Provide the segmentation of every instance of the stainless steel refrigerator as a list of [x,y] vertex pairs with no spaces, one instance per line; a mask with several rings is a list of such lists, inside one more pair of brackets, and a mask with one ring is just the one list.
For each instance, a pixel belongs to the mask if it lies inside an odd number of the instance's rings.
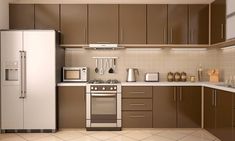
[[[58,55],[57,46],[57,35],[55,30],[17,30],[13,31],[0,31],[1,41],[1,131],[16,130],[47,130],[56,131],[56,83],[60,77],[60,67],[63,63],[57,66]],[[63,60],[62,53],[58,53],[62,55],[60,59]]]

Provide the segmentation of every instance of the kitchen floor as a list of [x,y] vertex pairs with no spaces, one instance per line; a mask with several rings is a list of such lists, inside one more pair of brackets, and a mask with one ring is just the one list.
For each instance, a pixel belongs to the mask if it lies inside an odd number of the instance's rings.
[[0,141],[219,141],[216,137],[207,132],[206,130],[202,129],[152,129],[154,128],[148,129],[133,129],[127,128],[129,129],[123,129],[123,131],[87,131],[84,129],[65,129],[61,130],[56,133],[22,133],[14,134],[10,133],[4,134],[0,134]]

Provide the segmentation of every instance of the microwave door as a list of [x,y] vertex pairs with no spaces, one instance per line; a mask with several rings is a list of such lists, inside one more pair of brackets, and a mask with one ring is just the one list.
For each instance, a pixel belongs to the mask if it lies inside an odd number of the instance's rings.
[[71,81],[77,81],[81,80],[81,71],[79,70],[65,70],[64,75],[64,80]]

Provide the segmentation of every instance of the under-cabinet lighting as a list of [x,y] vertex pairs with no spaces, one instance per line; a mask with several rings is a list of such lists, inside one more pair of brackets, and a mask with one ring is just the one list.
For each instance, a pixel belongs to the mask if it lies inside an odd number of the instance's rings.
[[161,48],[126,48],[126,51],[160,51],[163,49]]
[[207,51],[207,48],[172,48],[171,51]]

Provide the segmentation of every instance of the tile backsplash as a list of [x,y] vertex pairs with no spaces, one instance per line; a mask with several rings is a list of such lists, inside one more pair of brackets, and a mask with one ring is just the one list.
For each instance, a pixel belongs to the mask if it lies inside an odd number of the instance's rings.
[[[160,81],[166,81],[166,76],[169,71],[174,72],[180,72],[184,71],[190,76],[192,75],[197,76],[197,70],[200,64],[201,64],[204,70],[204,80],[208,82],[208,76],[206,73],[208,69],[215,68],[219,68],[221,72],[221,76],[222,80],[228,76],[226,75],[231,75],[234,71],[234,64],[233,60],[235,60],[235,51],[231,52],[222,51],[214,49],[206,50],[189,50],[187,49],[183,50],[161,49],[154,49],[148,48],[149,49],[144,49],[132,48],[134,49],[112,50],[95,50],[73,49],[66,49],[65,54],[65,62],[66,66],[87,66],[90,70],[90,74],[89,72],[90,79],[117,79],[121,81],[126,81],[126,68],[138,68],[140,73],[137,81],[144,81],[144,74],[147,72],[160,72]],[[109,74],[106,69],[104,76],[94,72],[95,67],[95,60],[91,57],[118,57],[117,62],[117,66],[114,74]]]

